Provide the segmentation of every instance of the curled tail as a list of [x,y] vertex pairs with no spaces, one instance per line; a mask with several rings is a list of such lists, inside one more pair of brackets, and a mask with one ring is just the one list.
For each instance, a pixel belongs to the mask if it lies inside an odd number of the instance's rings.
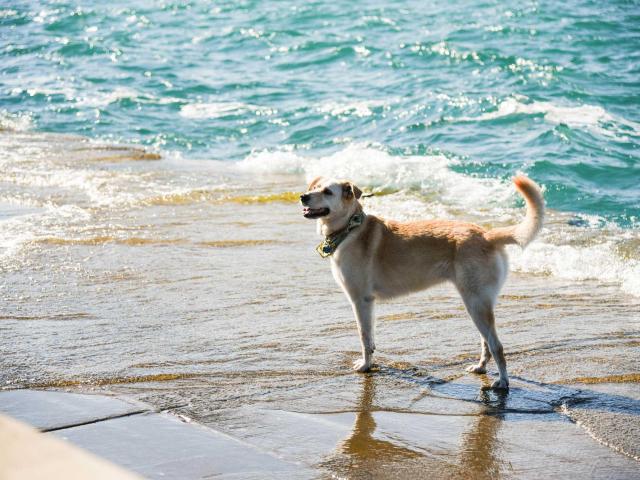
[[542,227],[544,215],[544,202],[542,194],[538,185],[527,177],[523,175],[517,175],[513,180],[516,187],[525,200],[526,206],[526,215],[524,221],[514,226],[496,228],[489,231],[485,234],[485,238],[490,242],[496,245],[517,244],[524,248],[535,238]]

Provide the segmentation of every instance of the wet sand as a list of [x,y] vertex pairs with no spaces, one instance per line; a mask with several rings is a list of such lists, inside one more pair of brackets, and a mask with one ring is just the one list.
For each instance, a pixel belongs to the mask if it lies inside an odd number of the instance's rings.
[[[328,263],[315,253],[315,224],[302,218],[294,197],[305,181],[297,176],[255,176],[213,161],[207,166],[156,158],[137,149],[90,148],[83,138],[0,133],[2,149],[17,158],[4,173],[1,206],[5,239],[2,246],[3,302],[0,308],[0,384],[5,388],[48,388],[87,392],[115,392],[190,418],[292,461],[313,468],[317,478],[551,478],[555,477],[640,478],[640,328],[639,299],[621,291],[617,285],[596,281],[575,282],[542,275],[510,274],[496,312],[499,333],[506,353],[513,386],[505,396],[483,389],[496,374],[491,362],[489,375],[467,375],[463,368],[477,359],[479,337],[452,287],[443,286],[378,306],[376,369],[366,376],[353,373],[350,365],[358,355],[357,331],[348,304],[331,277]],[[551,212],[549,222],[563,220]]]

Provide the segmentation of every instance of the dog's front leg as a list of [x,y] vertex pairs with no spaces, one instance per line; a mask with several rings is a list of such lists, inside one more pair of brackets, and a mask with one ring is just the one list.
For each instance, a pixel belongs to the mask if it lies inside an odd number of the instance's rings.
[[373,353],[375,349],[374,336],[374,324],[373,313],[374,301],[373,297],[368,296],[364,296],[352,299],[352,306],[356,319],[360,336],[362,352],[362,358],[354,363],[353,369],[359,372],[366,372],[371,369]]

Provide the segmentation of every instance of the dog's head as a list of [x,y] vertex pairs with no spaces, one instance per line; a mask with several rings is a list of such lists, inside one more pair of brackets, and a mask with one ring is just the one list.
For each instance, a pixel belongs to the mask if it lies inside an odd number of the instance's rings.
[[314,219],[322,218],[326,217],[327,219],[342,216],[353,211],[353,207],[361,196],[362,192],[358,187],[347,181],[338,181],[321,177],[316,177],[309,185],[306,192],[299,197],[303,206],[303,214],[305,218]]

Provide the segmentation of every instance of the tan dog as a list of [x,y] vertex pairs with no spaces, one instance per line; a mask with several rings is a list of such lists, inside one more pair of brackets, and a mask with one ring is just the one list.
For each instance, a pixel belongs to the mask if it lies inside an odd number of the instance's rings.
[[313,180],[301,198],[306,218],[317,219],[319,233],[325,235],[325,241],[318,248],[322,256],[331,256],[332,275],[350,300],[357,321],[362,347],[362,359],[354,363],[354,369],[360,372],[368,371],[372,364],[372,356],[375,349],[373,307],[376,299],[383,299],[418,291],[445,281],[451,281],[458,290],[469,313],[481,335],[481,354],[479,363],[468,368],[470,372],[485,373],[488,360],[493,356],[498,366],[499,377],[491,387],[506,389],[509,384],[503,348],[497,336],[493,312],[497,297],[508,273],[508,261],[503,246],[507,244],[518,244],[523,248],[534,239],[542,226],[544,211],[543,197],[537,184],[524,176],[516,176],[513,182],[526,201],[526,216],[523,222],[514,226],[486,230],[475,224],[444,220],[419,221],[402,223],[365,214],[359,201],[362,191],[353,184],[319,177]]

